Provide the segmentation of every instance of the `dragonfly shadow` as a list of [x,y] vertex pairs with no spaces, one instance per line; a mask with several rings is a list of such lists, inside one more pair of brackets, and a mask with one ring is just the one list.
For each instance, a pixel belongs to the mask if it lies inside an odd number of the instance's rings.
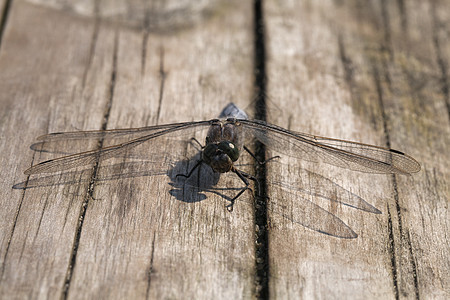
[[[364,211],[376,214],[382,213],[360,197],[329,179],[316,173],[306,170],[301,170],[299,176],[308,182],[307,186],[300,180],[289,184],[283,181],[270,181],[269,184],[274,188],[281,189],[289,198],[294,199],[293,203],[284,202],[283,199],[269,199],[268,208],[270,212],[290,221],[320,233],[340,238],[357,238],[356,233],[337,216],[311,201],[311,197],[316,197]],[[155,176],[168,176],[170,188],[169,194],[179,201],[187,203],[194,203],[202,201],[208,198],[207,193],[214,194],[229,202],[243,187],[221,187],[219,183],[221,174],[213,172],[209,165],[203,164],[194,171],[188,179],[178,174],[187,174],[200,159],[200,153],[196,153],[192,158],[169,162],[157,159],[153,161],[149,160],[125,161],[115,164],[100,166],[97,172],[96,184],[104,184],[117,180]],[[93,167],[81,170],[69,171],[51,175],[32,178],[14,185],[13,189],[28,189],[53,186],[74,185],[92,181]],[[248,197],[242,196],[236,200],[249,203]],[[221,176],[236,176],[233,174],[225,174]]]
[[[214,172],[207,164],[201,164],[187,179],[184,175],[188,174],[200,159],[200,152],[191,159],[187,160],[179,161],[173,168],[169,170],[168,175],[172,181],[168,183],[173,188],[168,192],[178,200],[187,203],[195,203],[207,199],[207,195],[204,193],[210,193],[215,194],[231,203],[233,196],[227,194],[231,192],[238,193],[243,187],[233,188],[223,188],[218,186],[221,175],[222,174]],[[221,176],[234,176],[234,174],[229,175],[227,174]]]
[[[248,184],[245,178],[254,179],[249,171],[242,166],[235,165],[241,172],[229,172],[223,175],[227,186],[232,188],[216,189],[220,176],[204,164],[191,174],[190,170],[195,167],[200,159],[201,142],[193,143],[194,150],[185,139],[191,137],[201,141],[207,141],[205,156],[207,161],[217,159],[216,171],[228,171],[232,166],[219,158],[227,155],[235,161],[238,157],[236,150],[256,140],[277,153],[291,158],[314,163],[320,162],[354,171],[378,174],[398,174],[409,175],[420,171],[420,164],[412,157],[400,151],[372,145],[292,131],[260,120],[252,120],[233,103],[229,103],[222,111],[220,116],[228,119],[216,119],[166,124],[136,128],[86,131],[47,134],[38,138],[38,142],[32,145],[32,150],[43,153],[42,160],[48,156],[44,153],[57,153],[64,156],[44,161],[25,170],[25,174],[33,175],[57,172],[57,174],[35,178],[14,185],[14,189],[25,189],[37,187],[92,182],[96,184],[113,180],[149,176],[164,175],[169,177],[171,189],[170,194],[180,201],[193,203],[206,199],[206,192],[211,192],[230,200],[229,194],[234,193],[233,198],[242,194],[247,187],[234,188],[243,182]],[[316,231],[344,238],[353,238],[357,235],[340,219],[313,202],[330,201],[329,210],[334,212],[340,208],[336,203],[372,213],[381,212],[358,196],[329,179],[311,172],[305,173],[301,170],[290,171],[294,168],[286,168],[282,178],[268,183],[267,187],[274,199],[270,199],[264,195],[257,195],[268,199],[268,210]],[[90,168],[80,171],[67,171],[73,168],[92,165],[100,159],[100,163],[97,169]],[[189,178],[182,178],[179,174],[189,174]],[[107,159],[110,165],[104,165]],[[248,197],[238,197],[242,200]]]
[[358,195],[350,191],[328,178],[317,173],[302,168],[299,172],[299,177],[303,179],[289,183],[277,180],[273,180],[269,183],[272,185],[296,194],[301,194],[304,196],[312,196],[334,202],[356,209],[375,214],[381,214],[381,211],[369,203],[364,199]]
[[[178,200],[188,203],[194,203],[207,199],[206,192],[213,193],[231,202],[232,197],[226,195],[226,191],[238,191],[242,188],[222,188],[214,187],[218,184],[220,177],[220,173],[214,173],[210,167],[204,164],[197,169],[188,179],[177,174],[187,174],[192,167],[200,158],[200,153],[198,153],[190,159],[184,159],[174,162],[169,160],[165,161],[160,159],[152,160],[139,160],[139,156],[134,156],[135,161],[123,161],[119,163],[99,166],[95,180],[96,185],[108,184],[108,182],[126,179],[138,178],[156,176],[167,176],[171,182],[167,183],[173,188],[168,192]],[[94,169],[91,167],[86,169],[61,172],[33,178],[14,184],[11,188],[24,190],[47,187],[73,185],[92,182]]]
[[278,215],[292,222],[321,233],[339,238],[350,239],[356,238],[357,234],[344,222],[337,216],[328,210],[316,204],[317,200],[321,199],[329,202],[332,208],[332,203],[338,203],[338,204],[374,214],[382,214],[379,210],[359,196],[328,178],[306,169],[300,169],[298,172],[298,180],[288,183],[286,181],[274,180],[269,182],[275,194],[284,199],[273,199],[268,202],[268,208],[271,213]]
[[[131,178],[167,175],[167,171],[158,170],[155,167],[156,163],[151,161],[135,161],[131,162],[125,162],[99,167],[97,172],[98,174],[95,180],[96,183],[101,184],[110,181]],[[85,168],[87,169],[63,172],[55,174],[33,178],[27,180],[13,185],[12,189],[23,189],[21,190],[55,186],[72,185],[90,182],[93,178],[93,168]]]

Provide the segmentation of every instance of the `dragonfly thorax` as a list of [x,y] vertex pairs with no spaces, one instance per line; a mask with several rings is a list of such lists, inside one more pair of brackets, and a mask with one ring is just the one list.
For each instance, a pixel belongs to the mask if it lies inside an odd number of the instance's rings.
[[237,147],[232,143],[228,141],[223,141],[219,143],[213,143],[207,144],[202,153],[202,157],[203,161],[211,167],[215,172],[224,173],[229,172],[233,166],[233,162],[239,158],[239,151]]

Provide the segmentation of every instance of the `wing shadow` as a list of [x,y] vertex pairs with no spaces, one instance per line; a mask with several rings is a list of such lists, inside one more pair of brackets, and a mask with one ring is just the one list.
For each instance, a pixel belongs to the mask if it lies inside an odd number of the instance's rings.
[[[357,234],[337,216],[302,196],[297,195],[301,193],[306,196],[314,196],[367,212],[378,214],[382,213],[360,197],[329,179],[316,173],[306,170],[301,170],[301,176],[307,176],[310,188],[305,188],[301,181],[290,184],[279,181],[273,181],[269,183],[292,195],[297,200],[295,205],[278,204],[273,201],[268,200],[268,207],[271,212],[300,225],[318,232],[339,238],[356,238]],[[155,176],[166,176],[171,180],[167,183],[173,188],[168,192],[176,199],[188,203],[195,203],[207,199],[207,193],[213,193],[228,201],[237,193],[242,187],[223,188],[219,186],[220,174],[214,173],[210,167],[204,164],[199,167],[189,178],[177,177],[177,174],[187,174],[200,158],[200,152],[191,158],[180,160],[172,163],[158,159],[150,160],[124,161],[116,164],[100,166],[96,183],[103,184],[122,179]],[[14,185],[12,189],[28,189],[53,186],[68,185],[73,185],[91,181],[92,167],[81,170],[62,172],[57,174],[32,178]],[[241,197],[236,200],[248,202],[247,197]]]

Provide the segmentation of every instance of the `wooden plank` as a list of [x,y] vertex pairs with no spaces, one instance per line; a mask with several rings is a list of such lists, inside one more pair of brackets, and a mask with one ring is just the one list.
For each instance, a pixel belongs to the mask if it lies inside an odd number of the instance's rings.
[[[301,296],[307,298],[354,298],[421,297],[429,295],[438,298],[447,298],[449,292],[448,263],[449,249],[445,236],[448,231],[448,189],[445,182],[448,177],[448,111],[445,106],[445,88],[448,84],[439,73],[439,61],[449,62],[443,51],[448,48],[448,38],[443,33],[449,11],[439,6],[440,17],[435,19],[428,4],[411,3],[399,9],[394,3],[378,2],[369,4],[319,2],[307,3],[267,1],[265,8],[269,40],[268,49],[270,59],[268,63],[269,93],[283,112],[289,107],[288,113],[279,117],[272,117],[270,121],[294,130],[395,148],[410,153],[422,163],[423,171],[410,177],[357,173],[319,164],[314,165],[282,157],[279,163],[269,164],[270,181],[284,183],[271,185],[269,205],[280,204],[306,211],[309,220],[297,220],[308,227],[335,233],[335,228],[342,225],[335,219],[334,227],[323,226],[324,212],[314,208],[311,203],[318,204],[345,222],[360,236],[356,239],[342,239],[321,234],[288,222],[274,213],[270,214],[269,241],[270,295],[281,298]],[[383,214],[373,214],[342,205],[334,201],[348,201],[352,196],[349,191],[381,210]],[[432,37],[437,28],[441,28],[438,51]],[[333,192],[324,199],[316,195],[323,188],[329,191]],[[441,53],[441,58],[430,56],[430,53]],[[434,18],[440,26],[430,27]],[[299,171],[302,167],[314,172]],[[288,185],[299,191],[287,190]],[[425,248],[437,250],[428,253]]]
[[[169,176],[152,176],[119,181],[114,189],[107,185],[96,187],[94,198],[109,199],[100,203],[94,202],[88,211],[80,243],[70,296],[76,298],[85,296],[75,291],[85,290],[94,296],[125,298],[145,297],[154,298],[209,298],[219,295],[224,298],[235,298],[248,297],[253,293],[253,253],[252,206],[239,204],[231,215],[225,208],[227,202],[219,195],[206,192],[206,199],[199,193],[194,196],[193,203],[178,200],[168,192],[174,188],[168,184]],[[251,6],[235,4],[228,7],[218,7],[214,17],[199,26],[164,36],[150,33],[147,37],[141,32],[119,29],[117,40],[117,75],[112,109],[108,124],[112,128],[166,123],[214,118],[229,99],[250,99],[251,74],[251,22],[240,11],[250,12]],[[184,150],[178,151],[168,144],[161,150],[183,158]],[[224,176],[229,187],[240,185],[239,180],[233,176]],[[177,167],[178,173],[193,168],[191,164]],[[99,224],[103,224],[108,219],[109,230],[99,230]],[[141,71],[143,46],[145,50],[145,69]],[[237,59],[236,54],[243,52],[248,54]],[[235,87],[228,96],[230,86]]]
[[[32,154],[28,147],[36,136],[51,130],[60,130],[70,128],[86,128],[99,126],[106,97],[102,96],[109,82],[92,82],[92,87],[96,87],[98,95],[90,91],[92,102],[86,97],[80,102],[73,99],[82,99],[81,88],[86,66],[89,62],[90,42],[94,26],[84,20],[67,20],[64,15],[58,14],[18,2],[12,5],[8,23],[2,43],[0,55],[1,74],[2,136],[6,142],[1,145],[2,178],[1,199],[3,207],[2,212],[2,224],[1,253],[2,260],[0,292],[3,298],[50,297],[61,294],[68,266],[80,208],[88,183],[71,186],[54,186],[24,191],[10,189],[13,184],[21,182],[26,178],[22,172],[36,160],[46,159],[46,155]],[[74,117],[89,114],[91,119]],[[99,69],[99,73],[109,71]]]
[[[7,1],[5,0],[0,0],[0,14],[2,17],[3,18],[4,13],[6,9],[7,9],[5,5],[6,5]],[[3,24],[3,21],[2,22]]]
[[[1,239],[2,269],[0,295],[4,298],[16,297],[51,298],[59,297],[82,298],[99,296],[111,298],[162,297],[174,298],[249,297],[253,294],[254,246],[251,198],[247,193],[230,214],[225,208],[227,202],[221,194],[232,196],[237,191],[196,192],[190,199],[194,203],[182,202],[170,194],[170,177],[146,175],[99,182],[93,186],[89,181],[95,169],[62,175],[63,181],[74,181],[79,183],[59,185],[55,178],[31,180],[22,184],[49,184],[24,190],[10,190],[11,185],[24,181],[23,171],[32,164],[48,159],[52,154],[38,153],[33,157],[26,147],[39,135],[47,132],[136,126],[214,118],[227,102],[233,99],[243,106],[251,100],[252,70],[251,5],[237,2],[227,4],[213,3],[205,17],[185,26],[170,27],[166,32],[160,28],[154,34],[150,25],[143,30],[137,30],[135,24],[76,16],[76,11],[51,9],[20,2],[13,5],[0,57],[2,76],[2,106],[7,108],[2,113],[2,136],[11,143],[2,143],[2,162],[5,168],[2,184],[2,235]],[[243,185],[232,175],[222,177],[218,187],[226,188]],[[100,179],[108,176],[108,169],[101,164],[97,174]],[[98,14],[109,9],[102,1]],[[208,175],[204,168],[200,174],[203,182]],[[162,147],[174,156],[180,152]]]
[[[86,170],[52,177],[30,177],[26,182],[22,170],[55,154],[32,153],[27,147],[37,135],[52,131],[133,127],[215,117],[224,104],[233,99],[244,108],[251,98],[252,66],[251,8],[248,4],[212,4],[205,15],[180,20],[176,9],[167,15],[161,3],[149,7],[136,3],[126,7],[102,1],[98,7],[80,2],[43,8],[18,1],[13,4],[0,52],[0,99],[2,106],[0,127],[2,175],[1,185],[0,294],[2,298],[22,297],[195,298],[248,298],[255,295],[253,214],[248,193],[238,202],[232,215],[225,210],[226,199],[237,191],[200,191],[188,186],[213,184],[205,168],[186,185],[175,181],[174,174],[193,166],[180,160],[196,152],[189,144],[177,149],[177,141],[167,141],[157,148],[163,155],[143,149],[129,154],[134,160],[131,164],[119,157]],[[419,297],[448,298],[448,200],[448,68],[448,8],[445,3],[386,3],[370,2],[367,6],[347,3],[290,3],[267,1],[265,9],[269,41],[269,95],[280,109],[269,120],[290,129],[396,148],[410,153],[421,162],[423,171],[410,177],[364,174],[283,157],[269,164],[269,180],[269,290],[271,296],[344,298]],[[222,176],[219,187],[235,187],[241,184],[234,176]],[[157,15],[172,16],[177,22],[154,22]],[[341,202],[356,203],[372,213],[347,206]],[[9,189],[15,183],[29,186],[26,190]],[[359,235],[357,239],[336,238],[338,234],[350,237],[353,231]],[[83,144],[76,144],[70,151],[82,150]],[[162,175],[154,169],[166,165]],[[316,231],[332,232],[335,236],[323,235]],[[300,219],[298,208],[307,212]],[[97,181],[89,182],[96,171]],[[326,210],[317,210],[316,203]]]
[[[7,9],[5,5],[6,5],[7,1],[5,0],[0,0],[0,16],[2,16],[0,20],[1,24],[4,24],[5,22],[4,20],[3,22],[4,16],[4,12],[8,10]],[[3,29],[0,28],[2,31]]]
[[[414,297],[448,298],[450,294],[449,275],[447,271],[450,267],[449,256],[450,248],[446,240],[449,227],[448,198],[448,183],[450,162],[448,152],[450,142],[448,76],[449,48],[450,44],[449,37],[442,33],[449,30],[449,6],[447,2],[437,3],[427,2],[407,3],[403,9],[398,11],[390,3],[381,7],[385,26],[385,37],[380,44],[386,45],[388,55],[377,58],[374,62],[379,66],[380,80],[380,94],[383,98],[391,144],[402,145],[422,162],[423,171],[412,178],[396,177],[394,182],[397,184],[398,202],[388,209],[393,213],[395,262],[398,290],[401,296]],[[428,246],[435,250],[429,252]]]

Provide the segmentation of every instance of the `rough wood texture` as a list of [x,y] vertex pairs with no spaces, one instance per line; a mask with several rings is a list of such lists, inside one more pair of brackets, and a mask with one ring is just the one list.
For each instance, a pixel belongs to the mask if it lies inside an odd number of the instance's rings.
[[5,25],[7,21],[7,15],[4,13],[8,11],[9,11],[8,6],[8,1],[4,0],[0,0],[0,40],[1,42],[1,37],[3,33],[3,29],[6,27]]
[[[381,145],[404,151],[416,157],[422,164],[422,171],[414,176],[361,174],[327,166],[304,164],[301,165],[360,196],[382,211],[382,214],[372,214],[333,202],[347,200],[348,194],[339,189],[326,201],[314,195],[317,177],[305,175],[292,166],[296,162],[285,158],[286,164],[272,164],[269,177],[277,179],[279,175],[287,183],[307,191],[293,196],[278,187],[274,187],[270,198],[289,207],[290,201],[299,203],[299,196],[318,204],[340,218],[360,235],[356,240],[330,238],[285,222],[276,215],[272,215],[269,238],[270,278],[270,295],[281,298],[302,294],[306,298],[412,298],[417,297],[448,298],[450,290],[449,283],[448,203],[449,147],[448,76],[449,48],[448,29],[448,3],[437,3],[378,1],[365,3],[297,2],[268,1],[265,6],[268,34],[270,59],[268,63],[269,93],[281,101],[286,114],[271,121],[294,130]],[[320,222],[321,215],[312,216],[314,226]]]
[[[129,127],[214,118],[231,98],[238,102],[252,98],[252,13],[250,4],[214,4],[210,13],[200,24],[172,30],[162,34],[97,19],[88,19],[70,13],[20,2],[13,5],[1,52],[2,88],[2,137],[7,137],[8,144],[2,143],[3,180],[2,187],[2,271],[1,298],[19,297],[122,298],[211,298],[217,294],[225,298],[249,297],[253,292],[254,249],[252,206],[244,203],[236,206],[236,212],[231,214],[224,208],[228,201],[213,193],[194,195],[196,203],[186,203],[169,194],[168,176],[144,176],[93,184],[76,174],[71,177],[79,184],[52,185],[24,190],[11,190],[11,185],[24,180],[23,170],[33,162],[48,159],[50,154],[37,154],[34,158],[28,147],[40,134],[58,131]],[[223,178],[233,187],[240,183],[233,176]],[[175,149],[161,149],[175,156]]]
[[[269,121],[293,130],[390,147],[409,153],[421,162],[422,171],[411,176],[365,174],[283,157],[268,164],[268,245],[255,247],[255,227],[264,231],[264,225],[255,226],[252,197],[246,192],[230,214],[224,207],[242,184],[234,175],[222,175],[215,190],[195,189],[197,183],[207,187],[215,181],[205,167],[185,186],[175,183],[173,174],[194,166],[183,161],[196,152],[190,143],[176,149],[177,140],[166,140],[151,157],[145,157],[146,149],[127,154],[131,162],[119,157],[94,167],[51,175],[26,177],[22,172],[33,164],[54,157],[56,153],[34,152],[28,148],[37,136],[50,132],[134,127],[214,118],[226,103],[232,101],[244,108],[253,105],[254,45],[253,5],[239,1],[204,1],[192,6],[189,1],[130,1],[126,5],[110,1],[13,1],[0,46],[0,161],[2,168],[0,199],[0,298],[158,298],[233,299],[271,296],[275,298],[429,298],[444,299],[450,296],[448,223],[450,126],[449,121],[449,6],[446,2],[376,1],[366,2],[307,2],[265,1],[263,8],[266,32]],[[86,149],[87,144],[68,144],[64,150],[71,153]],[[362,201],[369,212],[343,204]],[[255,278],[259,266],[267,274],[268,278]],[[239,164],[253,164],[246,154]],[[355,232],[357,239],[337,238]],[[266,249],[269,261],[265,262],[261,251]]]

